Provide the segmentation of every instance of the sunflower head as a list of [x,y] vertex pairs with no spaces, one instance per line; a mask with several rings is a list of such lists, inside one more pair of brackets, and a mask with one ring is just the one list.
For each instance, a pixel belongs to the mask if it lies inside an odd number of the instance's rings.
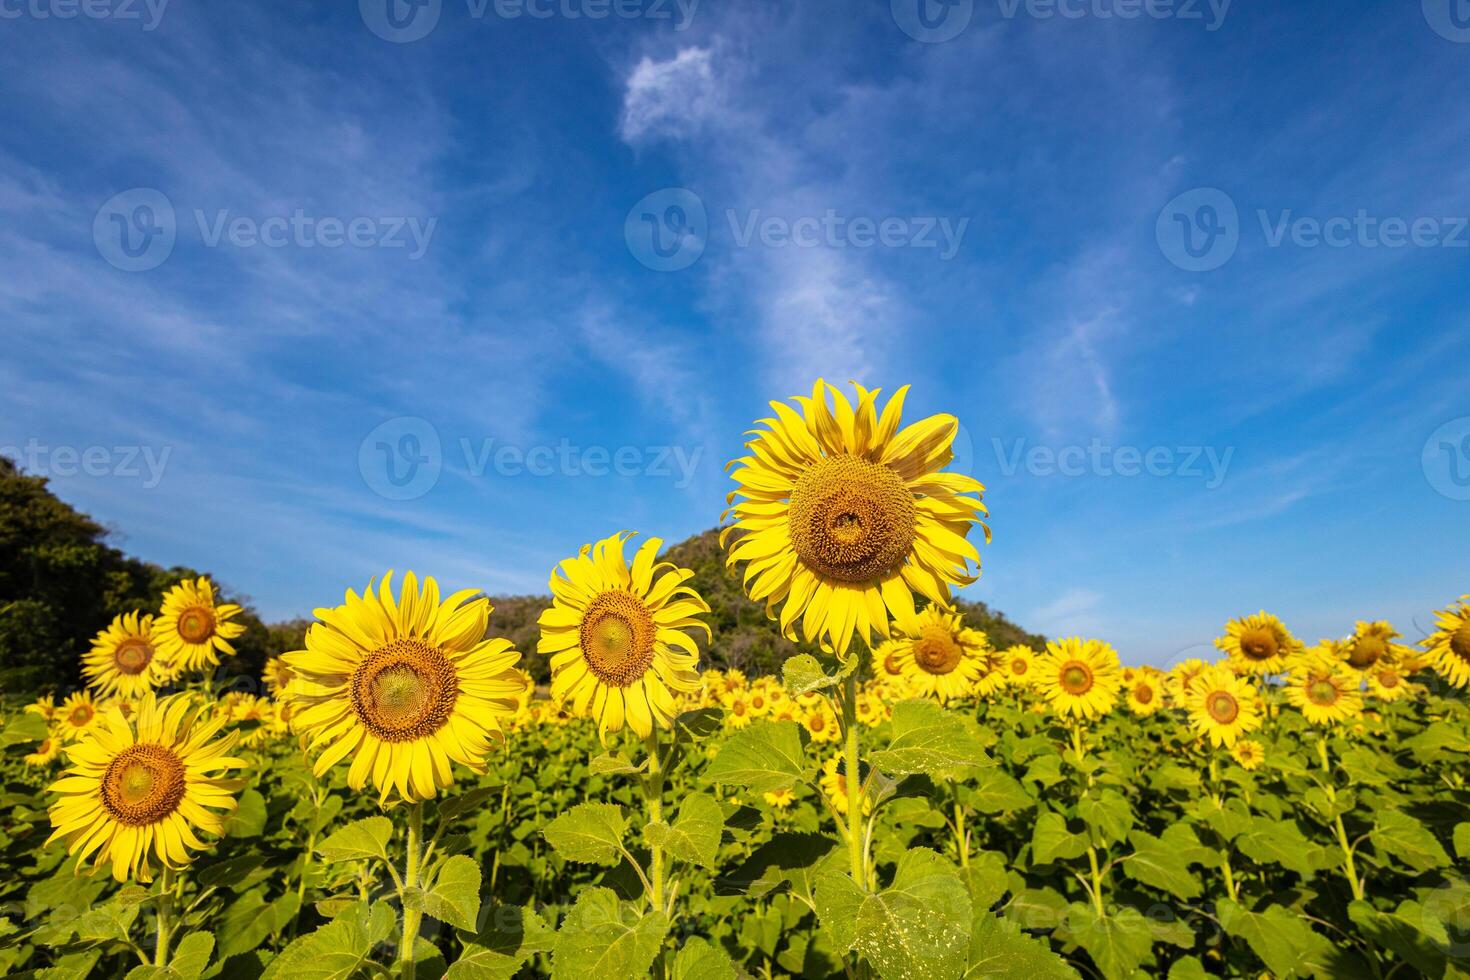
[[320,751],[314,767],[319,776],[339,761],[351,757],[348,784],[358,790],[371,778],[385,803],[394,794],[410,802],[432,797],[453,783],[452,761],[481,772],[491,746],[524,702],[526,679],[515,667],[521,656],[506,639],[485,639],[492,606],[476,589],[466,589],[441,600],[436,580],[406,574],[401,592],[395,596],[390,571],[376,589],[371,582],[360,597],[349,589],[344,606],[316,610],[317,622],[308,628],[304,650],[286,654],[281,658],[294,675],[282,701],[291,711],[290,725],[308,736],[311,748]]
[[1185,703],[1191,726],[1197,734],[1217,746],[1232,747],[1246,734],[1259,728],[1264,719],[1257,691],[1226,666],[1218,665],[1200,673],[1190,684]]
[[774,417],[762,419],[746,455],[732,464],[737,487],[730,495],[735,521],[722,534],[730,565],[745,564],[744,584],[751,598],[765,601],[768,615],[779,620],[783,634],[796,640],[798,623],[803,637],[845,656],[854,636],[888,638],[892,624],[913,617],[915,592],[938,604],[948,603],[950,586],[969,584],[978,576],[979,554],[966,535],[981,520],[983,486],[969,477],[942,471],[954,457],[951,448],[959,423],[950,415],[936,415],[901,429],[900,419],[907,388],[901,388],[879,414],[878,392],[854,383],[856,405],[834,387],[818,379],[811,396],[794,398],[800,410],[772,401]]
[[201,576],[196,580],[184,580],[169,590],[163,598],[162,611],[154,622],[153,641],[156,649],[174,671],[193,672],[211,670],[218,665],[221,654],[233,655],[235,651],[230,642],[244,632],[244,624],[230,621],[243,612],[238,604],[217,602],[215,585],[206,577]]
[[1397,664],[1404,659],[1407,649],[1394,641],[1401,634],[1386,621],[1357,621],[1354,635],[1343,644],[1342,651],[1347,667],[1365,673],[1380,665]]
[[56,728],[64,741],[73,741],[89,731],[100,716],[100,707],[88,691],[78,691],[66,697],[55,713],[54,720]]
[[1050,704],[1053,710],[1065,718],[1090,719],[1107,714],[1115,704],[1122,685],[1122,672],[1116,651],[1104,641],[1074,637],[1048,643],[1046,652],[1036,663],[1036,689]]
[[1421,642],[1430,665],[1450,684],[1457,687],[1470,687],[1470,596],[1464,596],[1456,603],[1435,613],[1437,629]]
[[[541,614],[538,652],[551,655],[551,696],[575,715],[595,718],[602,737],[628,727],[645,739],[657,728],[669,728],[679,711],[678,697],[701,691],[696,632],[702,630],[708,639],[711,630],[701,617],[709,613],[709,607],[688,583],[694,572],[656,559],[663,540],[649,537],[636,551],[630,564],[624,555],[624,543],[633,535],[624,532],[584,546],[576,557],[565,559],[550,576],[553,605]],[[734,670],[723,675],[720,695],[745,689],[744,677]]]
[[1164,692],[1158,676],[1152,670],[1140,669],[1133,672],[1126,682],[1125,692],[1127,704],[1131,712],[1138,717],[1149,717],[1160,711],[1164,706]]
[[1037,657],[1036,653],[1031,647],[1023,645],[1014,645],[1001,652],[998,658],[998,667],[1008,686],[1019,688],[1027,688],[1032,685],[1034,678],[1034,669]]
[[1256,770],[1265,760],[1265,750],[1259,742],[1251,739],[1239,739],[1231,749],[1231,755],[1235,762],[1247,771]]
[[89,651],[83,657],[83,673],[92,687],[105,697],[115,695],[132,698],[157,689],[169,680],[170,674],[165,660],[159,656],[154,639],[154,617],[136,612],[116,616],[109,626],[97,634]]
[[1301,644],[1274,615],[1262,611],[1256,614],[1235,619],[1227,623],[1225,635],[1215,640],[1215,645],[1227,654],[1232,667],[1240,674],[1263,675],[1278,673],[1285,669],[1288,659],[1300,650]]
[[883,647],[885,659],[890,657],[908,689],[918,696],[933,698],[943,702],[976,694],[988,694],[1004,682],[1004,674],[998,670],[997,659],[985,634],[964,625],[962,615],[948,608],[932,605],[901,625],[891,644]]
[[1360,689],[1361,680],[1359,675],[1345,666],[1336,653],[1336,645],[1326,642],[1295,660],[1286,688],[1286,696],[1291,703],[1299,708],[1309,723],[1324,726],[1336,725],[1361,716],[1363,705]]

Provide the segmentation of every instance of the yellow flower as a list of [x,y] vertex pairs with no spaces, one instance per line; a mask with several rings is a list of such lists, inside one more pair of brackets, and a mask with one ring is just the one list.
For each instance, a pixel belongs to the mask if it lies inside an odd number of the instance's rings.
[[1149,717],[1164,708],[1164,692],[1157,676],[1153,671],[1139,670],[1134,671],[1126,686],[1126,702],[1131,712],[1138,717]]
[[1313,651],[1297,659],[1289,676],[1285,691],[1288,701],[1300,709],[1307,721],[1315,725],[1334,725],[1359,716],[1363,706],[1358,675],[1348,670],[1335,655],[1333,645],[1325,643]]
[[798,635],[845,656],[855,634],[873,645],[873,635],[888,638],[892,622],[912,618],[915,592],[938,604],[948,603],[950,586],[971,584],[978,575],[979,553],[966,536],[981,521],[983,485],[968,476],[941,471],[951,460],[958,419],[940,414],[899,429],[907,387],[901,388],[878,415],[878,394],[854,383],[858,398],[856,407],[836,388],[818,379],[810,398],[796,397],[803,414],[780,402],[771,402],[776,417],[765,419],[731,475],[739,486],[729,496],[736,521],[721,534],[722,544],[730,544],[728,564],[745,563],[744,586],[752,599],[765,602],[768,616],[779,619],[782,633],[794,641]]
[[1381,664],[1365,673],[1369,690],[1378,700],[1387,703],[1396,701],[1412,696],[1420,691],[1419,686],[1410,682],[1400,666],[1392,664]]
[[1115,704],[1122,684],[1121,671],[1116,652],[1110,645],[1100,640],[1069,638],[1048,643],[1046,653],[1038,659],[1035,669],[1035,687],[1055,711],[1065,717],[1089,719],[1107,714]]
[[103,696],[115,695],[133,698],[157,689],[169,680],[170,673],[164,660],[157,655],[153,638],[153,617],[137,612],[116,616],[108,627],[99,632],[93,641],[91,648],[83,657],[82,671],[89,684]]
[[25,706],[24,712],[37,714],[47,721],[52,721],[56,711],[56,707],[53,695],[46,695]]
[[724,718],[727,724],[734,729],[742,729],[748,727],[754,718],[747,698],[741,694],[729,694],[724,700],[725,711]]
[[1407,647],[1391,642],[1401,634],[1385,621],[1357,621],[1354,635],[1345,642],[1342,651],[1347,666],[1358,671],[1367,672],[1381,664],[1396,664],[1402,661],[1408,653]]
[[1215,639],[1215,645],[1227,654],[1234,669],[1242,675],[1263,675],[1279,673],[1287,667],[1287,658],[1300,651],[1301,644],[1274,615],[1262,612],[1232,620],[1226,626],[1226,635]]
[[[702,629],[709,638],[709,626],[698,617],[709,614],[709,606],[687,583],[693,572],[656,559],[662,540],[650,537],[636,552],[630,567],[622,548],[630,535],[624,532],[583,547],[577,557],[564,560],[549,578],[554,604],[541,614],[538,652],[551,655],[551,696],[578,716],[595,717],[601,736],[621,730],[624,724],[645,739],[657,728],[669,728],[678,712],[676,694],[698,692],[702,680],[696,670],[699,653],[694,631]],[[734,671],[725,674],[727,685],[733,677],[744,679]]]
[[24,763],[33,766],[46,766],[56,759],[62,748],[62,743],[60,737],[49,735],[38,743],[35,751],[24,756]]
[[82,863],[95,853],[94,869],[110,860],[115,880],[152,880],[151,852],[166,867],[179,868],[191,861],[191,852],[205,848],[195,830],[219,836],[236,803],[234,796],[244,781],[224,777],[224,772],[245,765],[229,755],[236,736],[215,739],[226,720],[200,721],[200,710],[180,695],[159,700],[150,692],[142,698],[134,725],[116,711],[110,711],[88,735],[66,750],[72,766],[49,789],[61,797],[49,807],[54,830],[47,844],[61,838]]
[[1191,726],[1197,734],[1208,739],[1215,746],[1233,747],[1242,736],[1259,728],[1264,720],[1258,693],[1226,666],[1215,666],[1201,673],[1191,683],[1186,700],[1186,705]]
[[56,726],[63,740],[68,742],[76,739],[88,731],[99,718],[100,713],[96,703],[88,691],[80,691],[67,696],[56,712],[55,717]]
[[762,794],[764,801],[779,811],[784,811],[792,805],[795,799],[794,791],[788,789],[771,792],[766,792]]
[[218,665],[220,652],[231,656],[235,651],[229,641],[244,633],[245,625],[228,621],[243,611],[240,606],[230,603],[216,603],[215,585],[206,577],[202,576],[195,581],[182,581],[169,590],[163,598],[162,611],[155,621],[152,637],[157,654],[165,659],[171,671],[192,672],[209,670]]
[[819,697],[800,711],[799,721],[808,732],[813,742],[820,743],[834,743],[841,739],[840,722],[829,703],[823,698]]
[[987,694],[998,687],[1004,675],[995,669],[992,650],[984,633],[965,626],[959,613],[937,606],[930,606],[908,621],[899,623],[896,637],[878,648],[875,659],[895,657],[897,666],[909,689],[919,696],[944,702],[978,693]]
[[272,696],[280,696],[287,688],[293,676],[291,669],[281,657],[274,656],[267,659],[262,672],[262,679]]
[[492,742],[502,739],[502,724],[520,708],[526,679],[516,668],[520,655],[506,639],[484,639],[492,606],[473,589],[457,592],[441,602],[436,580],[426,576],[421,589],[413,572],[406,574],[400,596],[395,599],[390,571],[377,590],[371,582],[361,596],[348,589],[343,606],[316,609],[317,621],[306,630],[305,650],[284,654],[285,663],[296,675],[287,692],[295,728],[309,736],[311,750],[321,750],[313,769],[319,777],[341,760],[350,758],[348,785],[356,791],[372,780],[383,802],[394,792],[411,803],[431,797],[453,783],[452,761],[481,773]]
[[1031,647],[1023,645],[1013,645],[1000,653],[1001,671],[1008,686],[1016,688],[1030,688],[1034,681],[1034,669],[1037,657],[1036,653]]
[[1247,739],[1240,739],[1230,750],[1232,758],[1245,770],[1250,771],[1257,769],[1265,760],[1265,750],[1258,741]]
[[1182,707],[1187,699],[1189,688],[1195,678],[1211,666],[1199,658],[1189,658],[1175,665],[1165,676],[1163,683],[1165,691],[1174,705]]
[[[840,756],[832,756],[824,762],[819,784],[822,791],[837,812],[845,817],[849,813],[848,788],[844,762]],[[871,799],[864,793],[862,797],[862,808],[865,816],[869,814],[872,808]]]
[[1450,684],[1457,687],[1470,687],[1470,600],[1469,594],[1448,608],[1436,611],[1436,630],[1421,641],[1431,665]]

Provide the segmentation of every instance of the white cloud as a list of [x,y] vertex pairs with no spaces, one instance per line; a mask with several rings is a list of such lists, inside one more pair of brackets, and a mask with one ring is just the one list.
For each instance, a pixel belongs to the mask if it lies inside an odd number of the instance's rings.
[[712,67],[712,51],[706,48],[690,47],[679,51],[672,59],[657,61],[645,56],[633,69],[627,78],[620,132],[626,141],[635,142],[646,137],[690,138],[705,121],[717,118],[724,106],[723,89]]

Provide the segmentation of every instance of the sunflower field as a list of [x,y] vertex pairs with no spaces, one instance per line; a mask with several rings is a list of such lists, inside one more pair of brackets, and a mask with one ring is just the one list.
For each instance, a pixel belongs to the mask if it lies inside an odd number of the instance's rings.
[[[316,610],[302,648],[270,661],[257,694],[223,682],[217,667],[242,628],[208,577],[177,584],[157,609],[119,615],[81,658],[87,690],[3,708],[4,858],[0,959],[8,975],[63,978],[660,977],[688,980],[745,977],[1470,977],[1470,596],[1441,608],[1433,631],[1415,640],[1374,619],[1309,645],[1269,612],[1238,616],[1222,627],[1216,661],[1127,667],[1104,639],[1077,637],[1006,647],[966,624],[951,595],[978,576],[986,516],[981,483],[948,469],[958,420],[945,414],[902,424],[903,397],[855,386],[855,398],[819,381],[810,396],[774,403],[735,462],[721,543],[731,572],[799,650],[774,677],[701,668],[719,638],[689,570],[663,559],[662,540],[617,531],[552,568],[535,650],[487,636],[495,611],[476,589],[444,595],[433,577],[391,573]],[[551,681],[538,689],[525,668],[539,657]]]

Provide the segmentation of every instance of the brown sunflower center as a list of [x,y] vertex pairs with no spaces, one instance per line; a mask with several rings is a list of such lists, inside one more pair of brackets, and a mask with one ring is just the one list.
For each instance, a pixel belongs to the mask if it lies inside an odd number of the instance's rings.
[[656,628],[651,613],[639,598],[628,592],[614,590],[600,593],[587,605],[580,628],[580,646],[587,666],[597,678],[608,685],[625,687],[640,680],[653,663]]
[[150,825],[166,818],[177,809],[185,793],[185,767],[173,750],[156,744],[139,743],[124,748],[110,762],[101,779],[100,792],[103,806],[118,823],[135,827]]
[[1470,663],[1470,620],[1461,625],[1449,638],[1449,649],[1462,660]]
[[350,683],[351,700],[358,720],[375,737],[387,742],[406,742],[429,736],[446,724],[453,710],[459,691],[455,668],[441,649],[418,637],[403,637],[391,641],[368,655],[353,673]]
[[1085,694],[1091,690],[1094,684],[1094,676],[1091,668],[1081,661],[1073,660],[1063,664],[1059,673],[1059,684],[1069,695],[1080,696]]
[[1207,712],[1216,723],[1223,725],[1229,725],[1237,719],[1240,713],[1239,703],[1233,695],[1225,691],[1214,691],[1209,694],[1205,702]]
[[950,631],[941,627],[927,626],[921,630],[920,638],[915,641],[913,648],[915,663],[925,672],[936,675],[943,675],[954,671],[961,661],[962,653],[960,646],[954,639]]
[[1380,686],[1386,689],[1393,689],[1400,685],[1401,681],[1401,677],[1397,671],[1391,667],[1381,669],[1377,675],[1377,681]]
[[1139,683],[1134,689],[1134,698],[1138,703],[1146,705],[1151,703],[1154,699],[1155,695],[1151,686],[1146,683]]
[[804,472],[790,494],[789,529],[795,551],[807,566],[826,576],[845,582],[865,582],[883,578],[902,564],[915,538],[917,513],[914,498],[898,474],[889,467],[867,461],[848,453],[829,457]]
[[808,722],[809,729],[814,732],[820,732],[825,730],[826,726],[826,719],[820,714],[812,716]]
[[190,606],[178,615],[177,628],[180,637],[187,643],[196,644],[205,642],[213,636],[215,629],[215,617],[212,609],[204,606]]
[[1340,697],[1340,692],[1336,684],[1325,678],[1317,678],[1308,681],[1305,689],[1308,699],[1314,704],[1322,706],[1331,706],[1337,703]]
[[1267,627],[1253,627],[1242,633],[1239,643],[1242,654],[1249,660],[1256,662],[1273,659],[1279,653],[1279,641],[1274,631]]
[[147,668],[153,657],[153,649],[147,641],[140,639],[130,639],[122,642],[115,650],[114,657],[116,667],[121,673],[131,676],[139,675]]
[[1029,661],[1025,658],[1018,657],[1011,661],[1011,672],[1017,676],[1023,676],[1029,672]]
[[95,709],[91,706],[87,704],[78,704],[72,708],[68,715],[68,719],[71,724],[77,727],[82,727],[90,723],[95,716]]
[[1388,653],[1388,646],[1385,640],[1377,636],[1369,635],[1357,638],[1350,649],[1348,660],[1353,667],[1359,669],[1365,669],[1374,665]]

